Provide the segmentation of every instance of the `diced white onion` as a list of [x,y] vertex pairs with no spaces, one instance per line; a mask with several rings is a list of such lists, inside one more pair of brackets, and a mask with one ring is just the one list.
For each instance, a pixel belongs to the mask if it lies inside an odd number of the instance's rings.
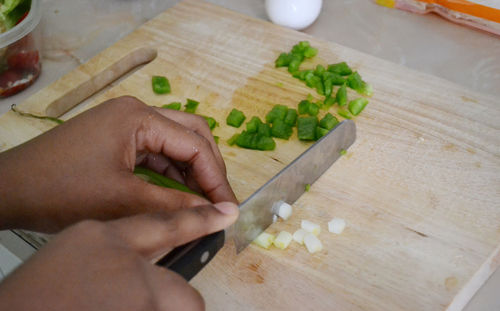
[[318,235],[319,235],[321,229],[319,224],[316,224],[310,221],[306,220],[302,220],[301,224],[301,228],[307,231],[308,232],[312,233],[317,236]]
[[291,205],[285,202],[282,202],[279,207],[278,212],[278,216],[285,220],[287,220],[292,214],[292,212],[293,210]]
[[275,236],[271,234],[264,232],[263,232],[252,242],[255,244],[263,248],[268,249],[270,249],[269,248],[275,239]]
[[341,234],[345,228],[346,227],[346,223],[344,219],[336,218],[335,218],[328,222],[328,230],[333,233],[337,234]]
[[308,232],[303,229],[298,229],[293,235],[293,239],[298,243],[302,245],[304,244],[304,240],[303,242],[304,237]]
[[281,231],[273,242],[273,243],[277,248],[284,249],[288,247],[293,238],[291,233],[290,233],[286,231]]
[[307,233],[304,237],[304,243],[306,247],[310,253],[314,253],[322,250],[322,244],[320,240],[313,234],[311,233]]

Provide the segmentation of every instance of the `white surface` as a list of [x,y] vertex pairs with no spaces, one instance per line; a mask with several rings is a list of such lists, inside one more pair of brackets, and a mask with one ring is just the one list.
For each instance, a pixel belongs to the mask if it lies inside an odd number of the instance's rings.
[[[323,5],[323,9],[317,21],[304,31],[316,37],[341,44],[411,68],[447,79],[469,89],[493,95],[500,96],[500,38],[490,34],[451,23],[433,14],[422,16],[394,9],[390,9],[376,5],[370,0],[326,0]],[[41,77],[35,84],[22,93],[7,99],[0,100],[0,114],[8,110],[12,103],[18,103],[92,57],[97,53],[112,44],[150,18],[178,2],[174,0],[106,0],[71,1],[63,0],[42,0],[44,15],[42,21],[44,32],[45,55]],[[466,307],[465,311],[483,311],[500,310],[500,271],[497,272]],[[265,0],[209,0],[215,3],[250,16],[266,19]]]
[[318,17],[322,6],[322,0],[266,0],[266,12],[269,18],[273,23],[293,29],[300,30],[310,26]]

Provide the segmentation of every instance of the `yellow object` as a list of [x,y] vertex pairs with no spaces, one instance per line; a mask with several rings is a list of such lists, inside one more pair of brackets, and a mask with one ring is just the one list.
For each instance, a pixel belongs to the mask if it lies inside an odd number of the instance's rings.
[[375,2],[379,5],[384,6],[390,8],[394,8],[395,4],[395,0],[376,0]]

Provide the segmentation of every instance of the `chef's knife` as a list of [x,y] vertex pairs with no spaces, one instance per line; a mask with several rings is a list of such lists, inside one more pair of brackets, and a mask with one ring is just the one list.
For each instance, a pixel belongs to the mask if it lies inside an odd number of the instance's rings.
[[[356,136],[356,128],[352,120],[344,120],[336,128],[320,139],[248,198],[240,206],[240,217],[232,227],[236,249],[238,253],[244,249],[262,232],[273,222],[273,206],[281,201],[293,204],[304,192],[307,184],[312,185],[341,155],[341,150],[345,150],[354,143]],[[160,260],[156,264],[170,269],[178,273],[188,280],[195,276],[214,256],[219,249],[224,245],[225,235],[224,231],[219,231],[175,249]]]

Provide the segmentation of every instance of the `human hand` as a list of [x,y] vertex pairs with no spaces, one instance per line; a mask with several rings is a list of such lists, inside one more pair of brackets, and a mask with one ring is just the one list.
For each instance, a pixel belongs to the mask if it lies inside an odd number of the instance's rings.
[[201,295],[180,276],[172,271],[153,265],[151,260],[162,254],[199,237],[221,230],[235,221],[238,215],[238,208],[233,203],[226,203],[190,208],[167,213],[144,214],[107,222],[84,221],[72,226],[60,233],[24,264],[4,280],[0,285],[0,310],[49,310],[54,311],[65,310],[111,310],[115,311],[154,310],[204,310],[204,304]]
[[[131,97],[121,97],[106,102],[75,117],[26,143],[0,154],[0,229],[21,228],[49,232],[54,232],[80,220],[89,218],[104,220],[136,214],[141,212],[168,211],[206,204],[226,201],[237,202],[226,177],[225,165],[206,122],[202,117],[177,111],[150,107]],[[204,194],[207,200],[199,196],[149,184],[132,174],[134,167],[139,164],[171,177]]]

